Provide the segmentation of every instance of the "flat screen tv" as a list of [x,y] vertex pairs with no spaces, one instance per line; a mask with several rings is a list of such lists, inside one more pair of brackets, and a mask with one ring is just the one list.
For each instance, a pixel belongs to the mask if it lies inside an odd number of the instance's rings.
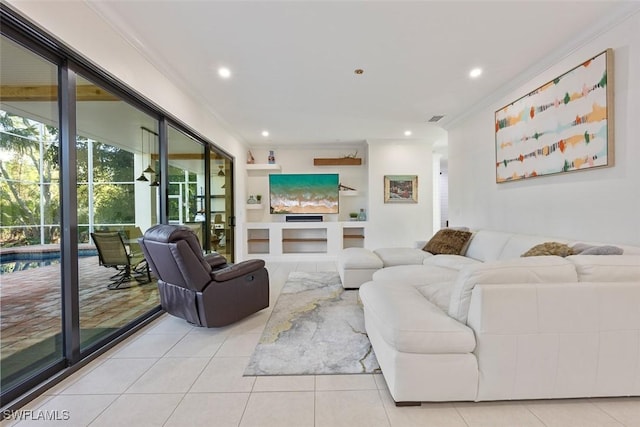
[[339,214],[339,174],[270,174],[269,178],[270,214]]

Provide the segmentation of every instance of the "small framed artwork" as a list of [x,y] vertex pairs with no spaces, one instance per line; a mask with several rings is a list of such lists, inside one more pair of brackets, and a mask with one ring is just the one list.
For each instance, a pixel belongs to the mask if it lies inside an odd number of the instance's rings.
[[418,175],[384,175],[384,203],[417,203],[418,199]]

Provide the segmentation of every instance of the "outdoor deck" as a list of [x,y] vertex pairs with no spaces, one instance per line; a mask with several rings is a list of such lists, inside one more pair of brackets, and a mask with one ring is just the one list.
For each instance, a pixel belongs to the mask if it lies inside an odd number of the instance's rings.
[[[61,269],[59,264],[0,274],[0,328],[1,340],[0,357],[4,359],[9,356],[57,334],[61,332]],[[97,256],[79,257],[80,309],[80,325],[82,329],[99,328],[119,328],[158,305],[159,298],[155,279],[151,283],[141,284],[133,280],[128,289],[108,290],[109,277],[116,271],[99,265]]]

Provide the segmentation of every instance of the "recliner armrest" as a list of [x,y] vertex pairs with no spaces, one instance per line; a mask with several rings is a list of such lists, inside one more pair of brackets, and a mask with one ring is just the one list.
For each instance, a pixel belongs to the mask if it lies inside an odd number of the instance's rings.
[[211,276],[214,281],[221,282],[227,281],[235,278],[240,277],[251,272],[264,268],[265,263],[264,260],[255,259],[241,262],[222,269],[217,270],[211,273]]
[[227,261],[225,257],[217,253],[212,253],[205,256],[204,255],[204,260],[213,268],[219,267],[227,263]]

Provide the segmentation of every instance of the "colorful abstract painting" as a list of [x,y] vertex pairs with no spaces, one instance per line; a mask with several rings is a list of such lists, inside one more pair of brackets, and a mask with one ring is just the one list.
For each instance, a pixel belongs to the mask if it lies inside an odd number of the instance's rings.
[[612,80],[612,51],[610,48],[499,110],[495,114],[496,172],[496,182],[500,183],[534,177],[613,165]]

